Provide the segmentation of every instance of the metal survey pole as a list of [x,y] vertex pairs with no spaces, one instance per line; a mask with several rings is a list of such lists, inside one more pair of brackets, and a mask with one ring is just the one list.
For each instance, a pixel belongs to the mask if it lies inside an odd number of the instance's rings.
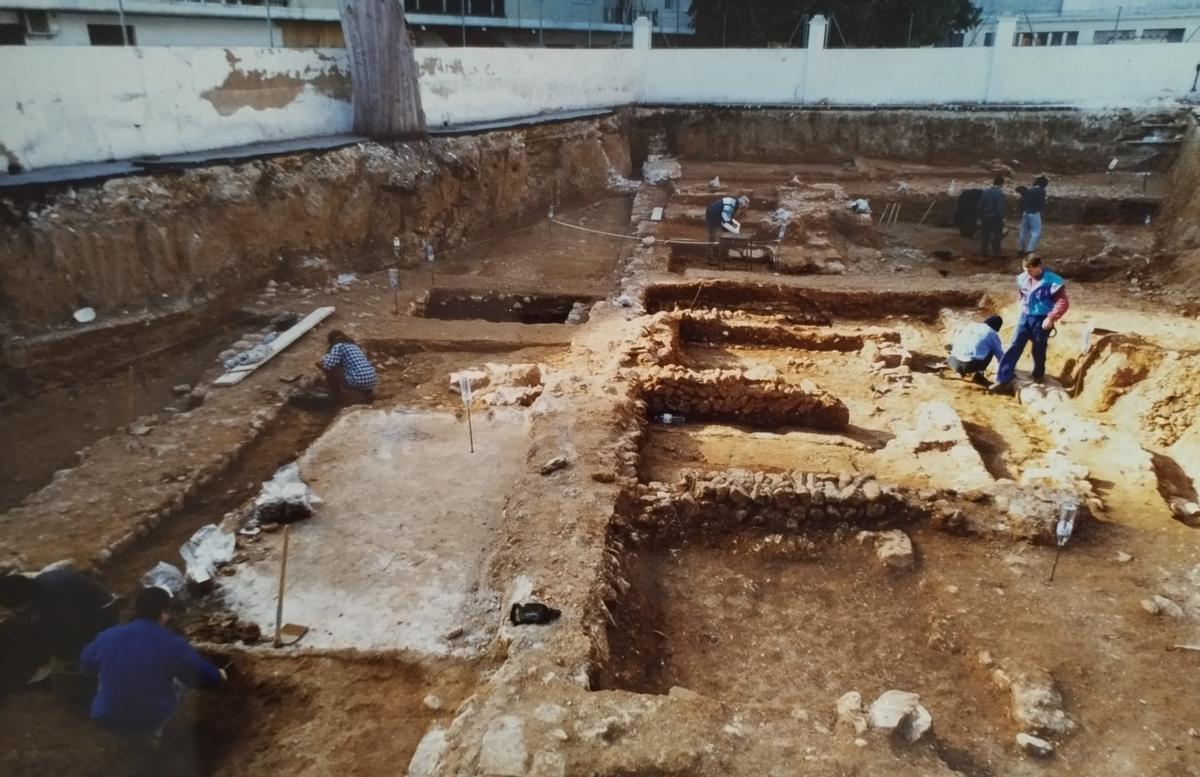
[[271,10],[271,0],[265,0],[266,16],[268,36],[268,48],[274,48],[273,25]]
[[130,46],[123,5],[123,0],[117,0],[119,19],[119,23],[121,31],[123,46]]
[[1119,5],[1118,11],[1114,25],[1112,37],[1109,44],[1116,44],[1119,25],[1123,7]]
[[912,47],[912,36],[914,20],[915,16],[915,12],[910,12],[910,19],[909,23],[906,47]]

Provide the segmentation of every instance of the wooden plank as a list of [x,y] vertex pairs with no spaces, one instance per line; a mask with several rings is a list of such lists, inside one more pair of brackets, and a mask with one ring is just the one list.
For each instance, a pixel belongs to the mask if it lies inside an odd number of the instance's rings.
[[214,385],[223,386],[235,385],[277,355],[326,318],[334,313],[336,307],[326,306],[315,310],[299,322],[284,332],[269,344],[269,353],[261,360],[251,364],[241,365],[230,370],[213,381]]

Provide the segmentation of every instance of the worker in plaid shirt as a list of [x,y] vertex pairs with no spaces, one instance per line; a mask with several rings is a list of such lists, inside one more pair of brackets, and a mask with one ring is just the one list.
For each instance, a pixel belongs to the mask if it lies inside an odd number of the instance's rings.
[[328,334],[329,350],[317,366],[323,373],[328,384],[331,397],[341,401],[346,390],[360,393],[369,401],[373,399],[378,380],[376,370],[362,349],[350,337],[340,330],[333,330]]

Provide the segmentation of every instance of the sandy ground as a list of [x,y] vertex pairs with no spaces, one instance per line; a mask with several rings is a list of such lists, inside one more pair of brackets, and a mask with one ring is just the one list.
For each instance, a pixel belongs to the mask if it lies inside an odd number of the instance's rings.
[[[870,308],[878,295],[967,289],[980,306],[957,314],[1011,313],[1011,268],[980,264],[955,232],[900,223],[876,248],[846,256],[845,276],[770,276],[785,290],[817,290],[853,301],[831,329],[867,322],[895,330],[914,361],[907,381],[887,381],[858,354],[686,343],[670,357],[687,369],[774,367],[787,384],[809,379],[847,404],[851,427],[834,435],[802,428],[750,429],[693,418],[683,425],[645,425],[631,385],[653,320],[636,309],[600,302],[582,327],[426,319],[409,315],[430,287],[477,295],[490,290],[635,297],[648,284],[719,277],[756,284],[764,273],[668,264],[670,249],[568,230],[522,229],[405,273],[395,299],[381,276],[365,276],[345,290],[297,286],[248,302],[253,311],[337,301],[336,325],[362,340],[384,370],[377,404],[295,421],[288,378],[311,371],[323,329],[238,388],[163,421],[142,441],[121,433],[93,444],[86,461],[0,519],[0,539],[35,562],[72,555],[87,559],[165,508],[160,527],[115,550],[105,579],[120,588],[153,556],[177,545],[182,521],[208,521],[244,504],[280,461],[299,458],[306,479],[325,501],[314,518],[293,527],[286,619],[313,628],[300,646],[282,651],[224,641],[204,648],[239,671],[226,693],[197,697],[164,756],[143,753],[96,733],[73,706],[40,690],[23,690],[0,702],[1,759],[6,773],[401,774],[425,735],[413,774],[668,775],[1190,775],[1200,771],[1193,684],[1197,653],[1171,647],[1200,642],[1200,556],[1192,528],[1173,518],[1158,475],[1196,410],[1187,367],[1130,381],[1137,362],[1175,348],[1183,365],[1196,354],[1200,326],[1128,287],[1147,242],[1139,225],[1048,227],[1047,245],[1081,263],[1115,244],[1103,283],[1072,282],[1074,308],[1051,348],[1051,376],[1070,377],[1086,323],[1144,336],[1147,351],[1128,362],[1106,361],[1090,373],[1094,386],[1062,409],[1100,422],[1106,438],[1073,442],[1028,407],[939,374],[946,333],[938,310]],[[915,489],[942,488],[962,473],[884,453],[927,402],[945,402],[961,420],[972,461],[987,478],[1015,481],[1055,450],[1089,466],[1087,480],[1105,506],[1064,552],[1054,584],[1046,580],[1053,549],[1003,536],[910,525],[916,563],[903,575],[885,571],[851,525],[796,532],[785,554],[753,530],[674,543],[638,544],[615,527],[635,509],[639,480],[672,482],[688,469],[862,473]],[[489,361],[551,362],[543,393],[530,409],[475,415],[476,453],[468,455],[459,399],[445,390],[448,372]],[[273,622],[280,535],[244,544],[220,594],[191,608],[185,617],[219,621],[235,613],[266,628]],[[1054,738],[1058,754],[1042,761],[1017,749],[1009,694],[992,679],[995,668],[1048,676],[1077,729]],[[931,736],[912,746],[837,724],[834,704],[849,689],[872,698],[889,687],[918,692],[935,719]],[[661,237],[693,235],[699,224],[645,225],[640,199],[613,198],[563,217],[607,231],[656,230]],[[684,185],[704,185],[711,174],[765,196],[798,171],[790,167],[688,163]],[[510,626],[503,607],[514,597],[539,599],[563,610],[549,626]],[[1080,176],[1077,193],[1135,195],[1131,184]],[[1182,616],[1151,615],[1140,602],[1157,594],[1179,603]],[[961,169],[906,170],[938,188]],[[812,167],[805,174],[842,182],[846,171]],[[266,403],[273,410],[255,429],[246,421]],[[565,467],[543,474],[540,465],[560,454]],[[972,510],[1000,511],[985,492]],[[1102,412],[1095,404],[1110,388],[1116,397]],[[133,479],[125,494],[107,484]],[[703,305],[728,305],[711,293]]]

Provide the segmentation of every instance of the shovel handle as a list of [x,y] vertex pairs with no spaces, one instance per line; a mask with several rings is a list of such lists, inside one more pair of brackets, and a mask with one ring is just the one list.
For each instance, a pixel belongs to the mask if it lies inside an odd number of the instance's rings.
[[281,635],[283,606],[285,590],[287,564],[289,544],[289,525],[285,524],[283,530],[283,541],[282,560],[279,581],[275,629],[273,645],[277,648],[283,646]]

